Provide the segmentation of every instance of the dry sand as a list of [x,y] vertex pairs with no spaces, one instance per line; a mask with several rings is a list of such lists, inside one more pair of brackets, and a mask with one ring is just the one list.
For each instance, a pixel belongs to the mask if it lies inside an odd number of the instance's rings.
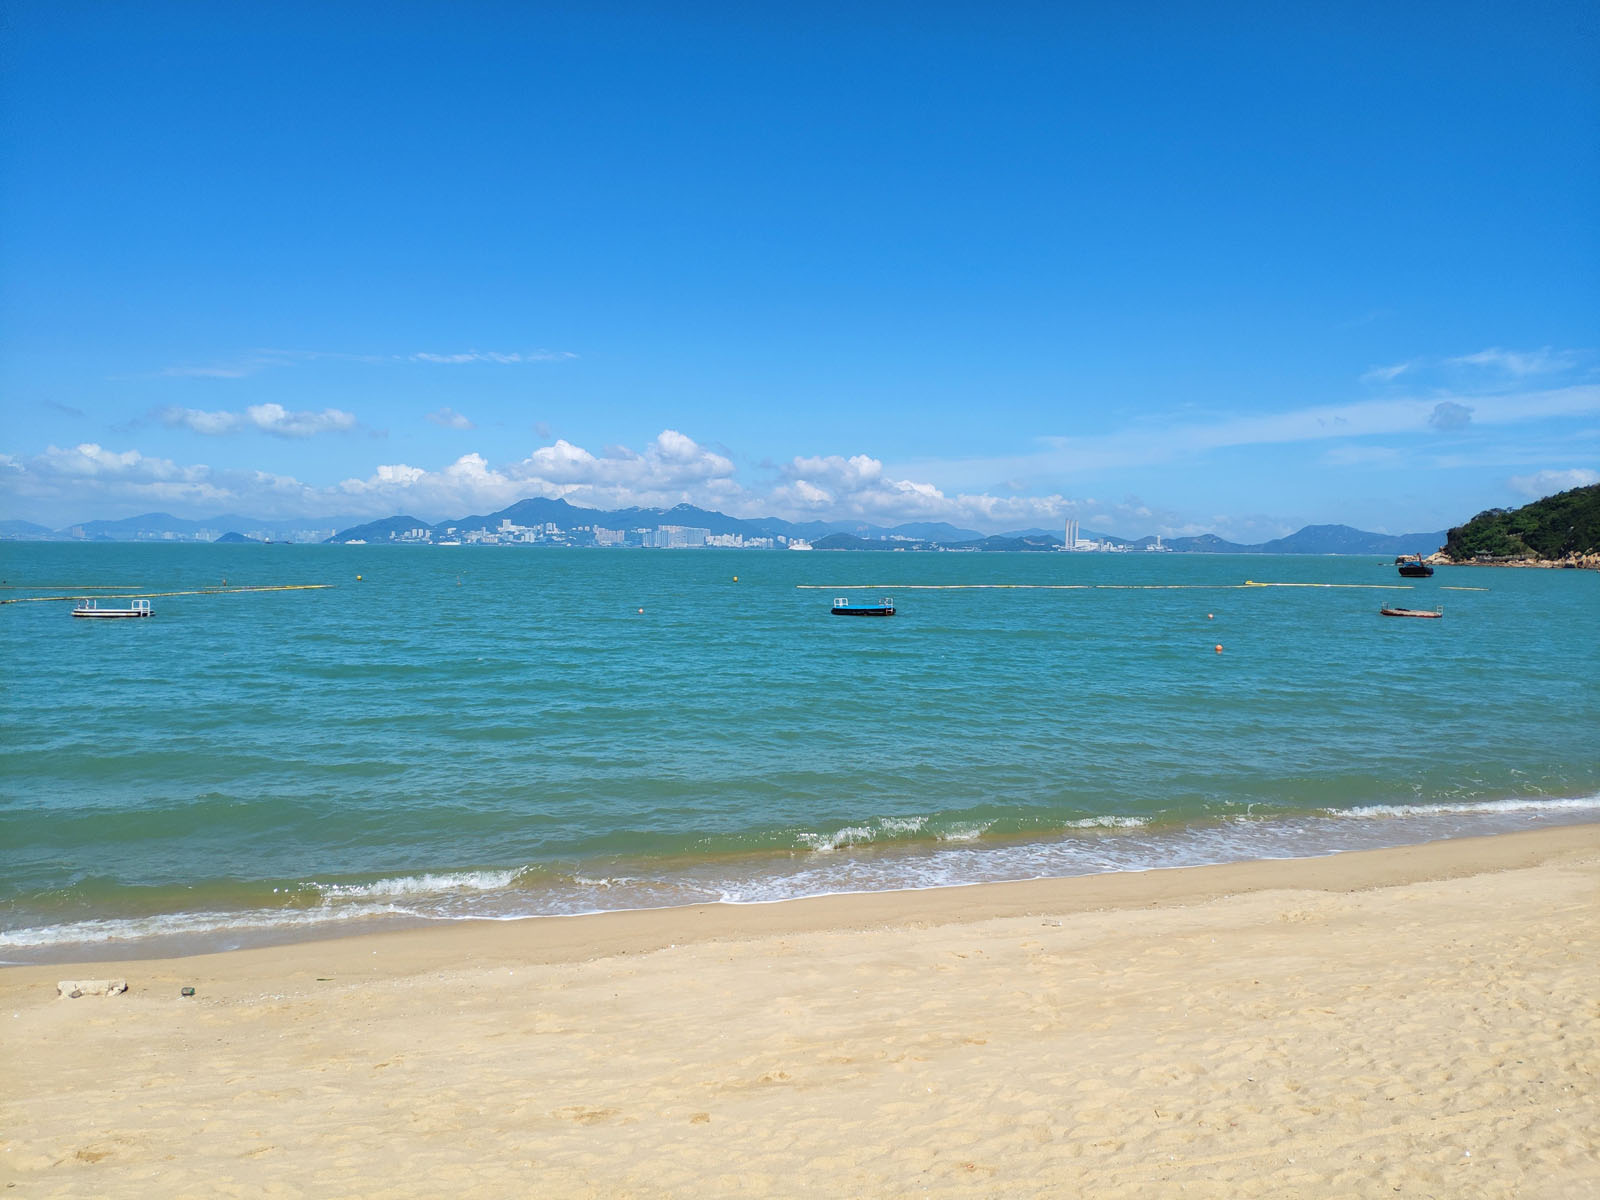
[[[796,902],[447,927],[191,958],[0,970],[0,1186],[17,1196],[789,1196],[1600,1197],[1600,824],[1320,859]],[[56,979],[125,975],[129,993],[58,1000]]]

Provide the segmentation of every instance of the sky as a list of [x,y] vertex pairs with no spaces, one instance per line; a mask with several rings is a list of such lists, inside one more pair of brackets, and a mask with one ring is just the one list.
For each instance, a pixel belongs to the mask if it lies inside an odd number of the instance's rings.
[[602,508],[687,502],[737,515],[893,523],[942,520],[989,533],[1080,521],[1085,531],[1262,540],[1320,522],[1394,533],[1431,530],[1600,478],[1600,10],[1590,3],[1256,5],[1103,3],[353,3],[226,5],[11,0],[0,45],[0,516],[52,526],[140,514],[450,518],[544,495]]

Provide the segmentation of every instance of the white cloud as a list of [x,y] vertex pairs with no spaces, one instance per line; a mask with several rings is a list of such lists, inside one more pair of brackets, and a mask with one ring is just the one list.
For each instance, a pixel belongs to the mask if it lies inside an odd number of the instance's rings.
[[[737,515],[872,522],[942,521],[988,531],[1057,526],[1064,517],[1075,516],[1087,528],[1122,534],[1201,532],[1193,520],[1130,498],[1115,503],[1067,494],[1062,482],[1112,468],[1197,458],[1221,447],[1323,442],[1331,468],[1393,462],[1400,453],[1416,454],[1417,443],[1395,442],[1401,435],[1427,436],[1452,404],[1469,410],[1473,429],[1600,412],[1600,387],[1588,386],[1470,398],[1470,404],[1436,395],[1217,418],[1046,442],[1036,453],[1008,458],[890,464],[869,454],[796,456],[755,481],[742,481],[730,454],[667,428],[641,448],[606,447],[596,452],[562,438],[535,447],[523,457],[492,459],[481,453],[463,454],[439,466],[390,461],[341,480],[313,483],[263,471],[214,469],[87,443],[30,457],[0,455],[0,503],[9,497],[50,520],[164,509],[205,516],[232,509],[266,517],[318,516],[336,512],[377,517],[404,511],[428,520],[490,512],[528,496],[564,497],[574,504],[597,508],[664,507],[687,502]],[[214,435],[248,429],[289,437],[356,427],[355,417],[337,410],[299,413],[266,404],[239,411],[168,410],[167,422]],[[1540,472],[1573,438],[1560,430],[1547,430],[1535,455],[1526,440],[1481,436],[1452,439],[1454,454],[1494,454],[1495,472],[1534,471],[1513,483],[1530,493],[1593,482],[1593,471]],[[1205,526],[1237,540],[1260,540],[1286,531],[1262,516],[1252,538],[1238,519]],[[448,421],[461,416],[444,407],[430,417]],[[1451,467],[1431,449],[1430,470]]]
[[1508,481],[1513,489],[1533,499],[1537,499],[1574,488],[1600,483],[1600,472],[1585,468],[1572,468],[1561,470],[1545,470],[1529,475],[1511,477]]
[[211,469],[203,465],[181,466],[168,459],[145,456],[136,450],[111,451],[94,442],[63,448],[51,445],[41,454],[26,458],[9,456],[5,459],[6,474],[0,478],[0,493],[31,501],[70,500],[81,505],[105,501],[129,503],[139,507],[201,505],[212,508],[230,498],[231,492],[214,484]]
[[442,427],[460,430],[471,430],[476,428],[475,423],[449,406],[444,406],[439,409],[426,415],[426,420]]
[[320,412],[293,412],[276,403],[249,406],[241,412],[227,411],[207,411],[171,406],[160,413],[161,420],[169,427],[185,427],[199,433],[212,436],[229,434],[243,430],[253,430],[287,438],[303,438],[326,432],[346,432],[356,427],[357,421],[353,414],[330,407]]
[[768,501],[776,515],[839,519],[857,518],[879,524],[942,520],[995,528],[1054,523],[1073,508],[1063,496],[1028,497],[969,494],[947,495],[932,483],[890,478],[880,460],[860,454],[849,457],[837,456],[796,457],[779,470],[785,481],[773,490]]
[[345,498],[361,498],[381,511],[384,503],[449,515],[492,510],[529,496],[562,497],[577,505],[602,508],[667,506],[688,501],[738,510],[749,502],[749,494],[735,481],[732,461],[674,430],[664,430],[642,453],[619,447],[598,456],[563,439],[537,449],[521,460],[494,467],[480,454],[465,454],[443,469],[432,471],[404,464],[384,465],[366,478],[347,478],[336,487]]
[[574,504],[605,509],[695,504],[743,516],[767,515],[869,520],[886,525],[913,520],[942,520],[996,529],[1055,523],[1068,512],[1086,515],[1100,510],[1059,496],[1027,497],[964,493],[948,495],[929,481],[889,477],[880,461],[865,455],[798,458],[782,470],[778,487],[755,491],[738,482],[733,460],[678,431],[667,428],[640,451],[617,446],[597,455],[562,438],[510,462],[494,463],[479,453],[464,454],[439,469],[404,463],[380,464],[368,474],[321,487],[264,471],[221,471],[87,444],[34,457],[0,459],[0,493],[76,508],[78,520],[88,499],[102,507],[114,500],[119,508],[182,507],[201,517],[229,508],[265,517],[314,516],[336,511],[377,516],[406,512],[435,519],[491,511],[528,496],[564,497]]

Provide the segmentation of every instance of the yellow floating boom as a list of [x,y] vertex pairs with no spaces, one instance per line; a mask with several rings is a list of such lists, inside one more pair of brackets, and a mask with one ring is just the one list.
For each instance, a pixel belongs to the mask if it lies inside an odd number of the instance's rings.
[[870,591],[956,590],[1237,590],[1276,587],[1341,588],[1385,590],[1412,590],[1412,585],[1382,585],[1323,583],[1263,582],[1247,581],[1241,584],[1124,585],[1106,584],[983,584],[937,585],[881,584],[819,585],[796,584],[796,589],[835,591],[861,590]]
[[185,596],[204,596],[264,592],[324,589],[338,586],[329,584],[302,584],[298,585],[256,585],[161,592],[142,592],[107,595],[101,592],[94,597],[83,595],[58,595],[21,597],[0,599],[0,604],[8,604],[43,601],[61,601],[91,599],[146,599]]

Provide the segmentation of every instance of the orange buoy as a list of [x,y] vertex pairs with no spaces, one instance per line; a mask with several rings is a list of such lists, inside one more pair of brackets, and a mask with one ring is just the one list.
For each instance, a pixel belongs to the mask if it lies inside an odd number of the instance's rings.
[[644,611],[645,610],[642,607],[638,608],[637,612],[642,615]]
[[1221,644],[1215,644],[1215,652],[1219,654],[1223,652],[1223,648]]
[[1214,614],[1209,613],[1207,614],[1208,620],[1214,619]]

